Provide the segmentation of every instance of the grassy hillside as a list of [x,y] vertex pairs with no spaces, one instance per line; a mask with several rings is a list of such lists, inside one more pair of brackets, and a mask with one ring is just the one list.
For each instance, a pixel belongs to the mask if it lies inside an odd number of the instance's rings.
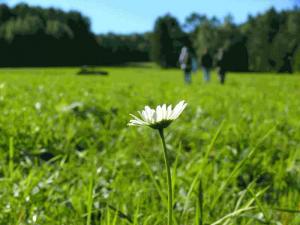
[[191,86],[184,85],[181,70],[161,70],[157,68],[100,68],[110,74],[101,76],[76,75],[78,68],[18,69],[0,69],[0,105],[1,109],[0,126],[0,224],[84,224],[119,225],[132,224],[165,225],[167,216],[167,188],[161,144],[158,133],[149,128],[128,127],[129,113],[135,113],[146,105],[154,107],[160,103],[175,104],[183,99],[188,102],[188,106],[179,119],[166,129],[166,140],[171,158],[174,192],[174,224],[182,225],[217,224],[269,224],[296,225],[300,223],[300,76],[265,74],[229,74],[226,86],[219,85],[215,73],[211,84],[204,84],[200,73],[195,75]]

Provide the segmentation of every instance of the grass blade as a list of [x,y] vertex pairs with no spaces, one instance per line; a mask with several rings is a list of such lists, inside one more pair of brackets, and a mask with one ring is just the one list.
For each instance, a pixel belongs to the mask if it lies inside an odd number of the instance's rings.
[[[197,183],[198,182],[203,171],[203,169],[206,165],[208,160],[209,153],[211,152],[216,141],[220,134],[225,122],[223,120],[213,138],[210,143],[207,151],[204,157],[204,161],[202,163],[198,173],[196,175],[193,180],[188,192],[186,200],[185,199],[184,209],[182,213],[182,218],[185,214],[187,209],[188,203],[191,197],[192,192],[194,189]],[[202,182],[201,185],[202,187]]]
[[88,195],[87,210],[87,218],[86,225],[91,225],[92,210],[93,206],[93,177],[91,174],[90,178],[88,191]]
[[10,138],[9,139],[9,175],[11,179],[13,177],[14,169],[14,141],[12,137]]

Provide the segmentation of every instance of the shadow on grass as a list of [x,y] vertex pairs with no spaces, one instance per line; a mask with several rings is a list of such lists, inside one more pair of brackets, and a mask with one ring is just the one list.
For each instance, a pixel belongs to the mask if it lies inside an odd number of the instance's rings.
[[96,75],[105,76],[109,75],[109,72],[108,72],[104,70],[100,70],[96,68],[98,67],[94,66],[83,66],[79,72],[77,72],[77,75]]

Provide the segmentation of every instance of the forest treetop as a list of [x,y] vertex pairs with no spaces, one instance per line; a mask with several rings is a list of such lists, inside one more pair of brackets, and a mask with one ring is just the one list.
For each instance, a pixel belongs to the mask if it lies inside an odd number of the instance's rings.
[[152,32],[137,34],[120,35],[116,34],[108,34],[96,35],[91,31],[89,18],[76,11],[65,12],[59,9],[34,7],[22,3],[10,8],[4,4],[0,4],[0,47],[1,51],[0,60],[0,66],[63,66],[120,64],[128,62],[148,61],[153,60],[163,67],[172,67],[177,66],[178,53],[183,45],[188,45],[199,59],[205,48],[215,57],[219,49],[225,49],[230,70],[237,71],[265,71],[292,72],[300,69],[300,8],[279,12],[272,8],[262,14],[255,16],[249,16],[247,21],[242,24],[235,24],[230,16],[221,21],[214,17],[212,18],[196,13],[191,13],[186,19],[185,23],[181,25],[176,18],[168,14],[157,19]]

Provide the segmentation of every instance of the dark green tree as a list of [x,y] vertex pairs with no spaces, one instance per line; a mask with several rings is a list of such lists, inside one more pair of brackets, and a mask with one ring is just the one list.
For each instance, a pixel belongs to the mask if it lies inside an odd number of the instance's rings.
[[142,62],[149,61],[150,38],[148,34],[138,34],[120,35],[109,33],[105,35],[98,35],[97,40],[102,49],[101,50],[101,61],[105,64],[120,64],[128,62]]
[[196,49],[197,54],[200,58],[206,48],[211,54],[216,54],[218,49],[223,45],[223,41],[220,37],[220,31],[218,28],[220,24],[219,20],[215,18],[210,19],[205,17],[204,17],[201,22],[197,28],[196,33],[196,39],[194,39],[194,45]]
[[10,9],[7,5],[3,4],[0,4],[0,25],[4,23],[12,17],[13,15]]
[[168,14],[166,16],[160,17],[156,20],[154,30],[152,35],[151,48],[151,55],[153,60],[163,68],[174,67],[177,65],[178,58],[180,50],[183,45],[185,35],[182,30],[178,22],[175,18]]

